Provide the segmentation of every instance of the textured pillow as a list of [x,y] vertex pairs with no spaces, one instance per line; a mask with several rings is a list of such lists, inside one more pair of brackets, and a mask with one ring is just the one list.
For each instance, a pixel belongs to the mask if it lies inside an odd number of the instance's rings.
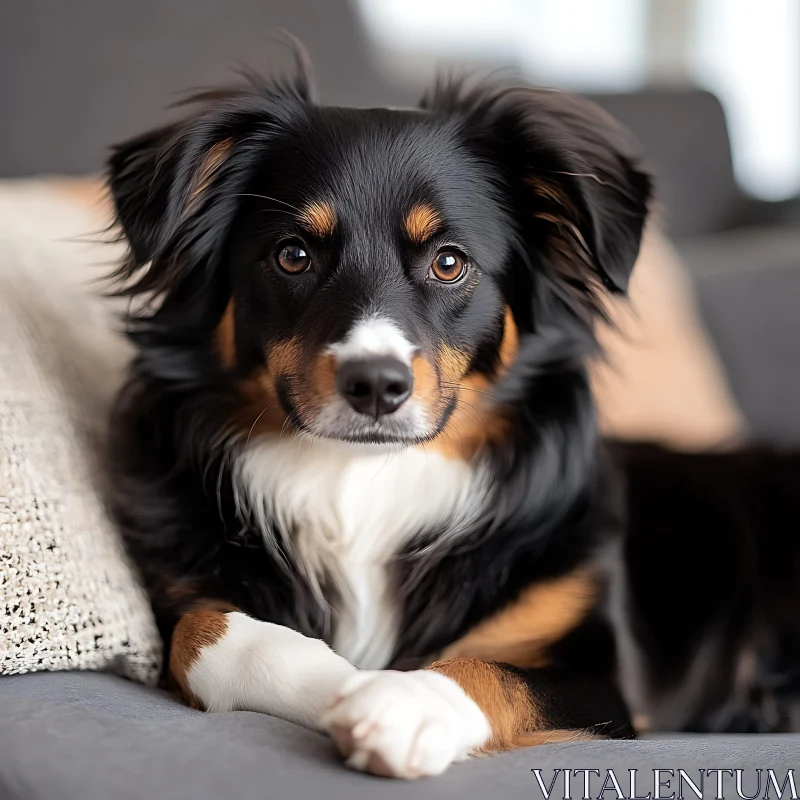
[[44,184],[3,181],[0,185],[0,673],[74,669],[111,670],[146,683],[155,683],[160,663],[160,642],[145,594],[139,586],[100,499],[103,474],[99,460],[108,410],[129,356],[128,346],[113,332],[108,308],[86,284],[104,271],[99,262],[112,262],[119,254],[112,246],[88,246],[67,238],[97,230],[98,219]]

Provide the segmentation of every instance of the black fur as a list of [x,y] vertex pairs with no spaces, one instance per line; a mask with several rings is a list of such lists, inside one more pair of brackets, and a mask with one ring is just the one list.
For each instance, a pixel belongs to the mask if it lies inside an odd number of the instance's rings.
[[[110,163],[109,184],[131,253],[116,276],[141,307],[126,323],[139,352],[112,424],[115,507],[128,543],[149,589],[165,641],[179,617],[201,597],[226,600],[252,615],[328,639],[331,634],[327,612],[295,568],[276,531],[259,530],[237,504],[229,443],[232,423],[243,404],[240,381],[264,366],[266,349],[301,331],[306,346],[316,349],[344,334],[365,302],[388,305],[425,347],[452,346],[471,355],[470,371],[488,376],[513,432],[487,452],[493,478],[487,514],[454,538],[435,530],[420,531],[395,561],[394,583],[404,619],[395,659],[412,661],[435,653],[539,580],[554,577],[593,560],[625,531],[625,485],[631,514],[626,550],[634,596],[635,625],[654,692],[680,684],[700,638],[725,613],[734,613],[740,585],[731,574],[725,598],[704,616],[686,612],[676,632],[668,614],[676,607],[656,592],[660,573],[666,598],[676,568],[649,561],[652,535],[692,536],[690,543],[724,559],[741,552],[734,516],[704,507],[706,497],[695,492],[685,506],[661,501],[669,456],[627,452],[621,462],[629,482],[622,481],[598,439],[584,360],[597,351],[592,325],[603,312],[603,293],[624,291],[637,254],[652,187],[623,131],[593,105],[561,93],[522,88],[439,86],[423,101],[424,111],[355,110],[314,106],[306,82],[268,84],[255,79],[242,88],[202,94],[187,120],[117,147]],[[616,649],[601,607],[553,650],[550,672],[529,671],[530,684],[593,686],[607,704],[553,699],[558,725],[588,727],[605,722],[611,735],[631,734],[613,682]],[[432,254],[403,242],[393,221],[412,200],[430,201],[443,211],[448,235],[476,267],[466,291],[421,288],[419,271]],[[324,187],[342,218],[335,234],[310,245],[321,268],[314,276],[291,282],[264,266],[278,241],[295,233],[291,213]],[[213,337],[231,297],[236,301],[235,364],[222,366]],[[520,335],[519,352],[507,375],[497,375],[504,307],[510,307]],[[291,427],[301,431],[309,426],[296,386],[281,379],[276,390]],[[220,141],[229,149],[199,198],[193,197],[199,164]],[[709,488],[714,491],[753,462],[717,459]],[[765,507],[757,522],[777,531],[784,497],[751,498]],[[726,696],[679,724],[727,727],[719,713]],[[692,459],[669,473],[677,493],[691,491],[693,470],[705,468]],[[796,625],[785,619],[788,640],[774,660],[791,673]],[[732,538],[730,552],[717,553],[721,514]],[[764,456],[758,473],[768,488],[771,462]],[[763,532],[778,547],[789,547],[778,533]],[[438,424],[441,431],[453,409],[445,404]],[[780,557],[769,565],[789,569]]]
[[800,590],[797,579],[800,562],[800,455],[753,448],[739,453],[689,455],[665,452],[650,446],[618,445],[615,451],[625,477],[629,519],[624,554],[627,574],[635,601],[630,607],[631,623],[648,668],[644,676],[653,722],[658,728],[742,732],[794,731],[800,729]]

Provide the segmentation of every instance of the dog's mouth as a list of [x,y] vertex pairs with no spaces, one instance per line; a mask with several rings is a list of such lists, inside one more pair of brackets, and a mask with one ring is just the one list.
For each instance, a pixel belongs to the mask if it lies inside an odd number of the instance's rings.
[[306,421],[301,414],[292,414],[293,427],[301,434],[347,445],[401,448],[424,444],[437,436],[444,426],[446,415],[431,422],[430,411],[415,399],[411,399],[401,408],[389,415],[374,417],[354,410],[339,397],[334,397],[322,406],[312,419]]
[[371,316],[358,322],[342,340],[309,353],[299,337],[274,344],[267,355],[268,370],[261,383],[286,416],[280,432],[356,447],[407,448],[431,442],[445,432],[458,401],[458,378],[465,359],[452,358],[443,365],[439,357],[414,343],[391,321]]
[[308,361],[302,370],[294,365],[303,362],[299,359],[288,365],[294,368],[276,376],[271,385],[287,417],[284,431],[292,431],[297,435],[350,445],[401,448],[426,443],[441,432],[451,411],[437,375],[436,368],[420,356],[403,359],[391,354],[361,352],[345,357],[329,350]]
[[324,398],[304,396],[279,383],[279,399],[287,414],[286,431],[291,430],[298,436],[322,440],[347,446],[399,449],[422,445],[436,438],[444,428],[456,402],[442,402],[433,407],[412,392],[391,410],[381,409],[367,402],[354,402],[340,391]]

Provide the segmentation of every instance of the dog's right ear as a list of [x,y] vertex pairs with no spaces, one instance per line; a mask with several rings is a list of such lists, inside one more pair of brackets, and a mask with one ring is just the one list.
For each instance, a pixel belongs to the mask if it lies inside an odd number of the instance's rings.
[[119,223],[131,248],[133,260],[140,266],[152,260],[159,250],[159,244],[174,226],[169,220],[176,215],[169,207],[176,194],[173,187],[180,180],[177,174],[180,150],[181,128],[188,125],[174,124],[141,135],[116,146],[109,161],[108,182]]
[[142,135],[117,147],[110,158],[108,181],[119,224],[129,245],[129,255],[117,274],[124,281],[135,277],[133,284],[126,287],[125,293],[159,292],[176,287],[189,272],[194,272],[213,260],[236,209],[236,196],[245,177],[242,165],[244,156],[235,135],[227,126],[212,124],[201,116]]
[[130,247],[128,258],[116,275],[126,284],[123,293],[160,292],[176,288],[189,273],[213,269],[253,167],[283,124],[303,114],[311,95],[304,74],[292,83],[266,83],[251,75],[245,88],[205,92],[190,99],[197,111],[182,121],[136,137],[116,147],[108,163],[108,182],[118,222]]

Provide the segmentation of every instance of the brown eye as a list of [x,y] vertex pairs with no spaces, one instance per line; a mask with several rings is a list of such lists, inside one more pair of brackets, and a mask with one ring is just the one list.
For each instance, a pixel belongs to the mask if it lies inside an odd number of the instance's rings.
[[465,262],[463,256],[456,252],[452,251],[443,251],[436,256],[429,270],[428,277],[446,283],[452,283],[458,281],[463,275],[465,271]]
[[308,270],[311,265],[311,257],[301,245],[296,243],[290,243],[282,246],[277,255],[277,262],[280,268],[285,272],[291,274],[299,274]]

